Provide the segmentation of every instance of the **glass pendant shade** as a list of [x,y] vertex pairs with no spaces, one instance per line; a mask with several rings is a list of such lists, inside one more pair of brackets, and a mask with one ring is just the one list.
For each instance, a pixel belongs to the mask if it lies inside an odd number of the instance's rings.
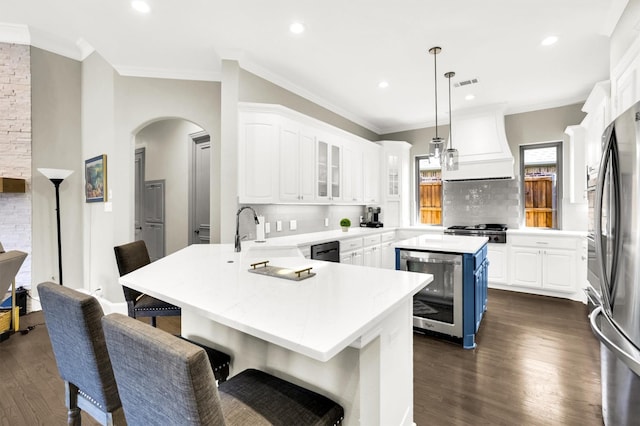
[[445,151],[444,155],[444,159],[443,163],[447,171],[453,171],[458,170],[458,153],[457,149],[450,148]]
[[429,144],[429,156],[435,157],[439,159],[442,154],[442,153],[444,146],[444,139],[439,137],[433,137]]

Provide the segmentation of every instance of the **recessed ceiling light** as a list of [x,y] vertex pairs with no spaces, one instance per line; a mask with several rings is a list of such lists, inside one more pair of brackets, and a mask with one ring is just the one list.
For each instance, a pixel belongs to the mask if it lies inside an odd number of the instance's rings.
[[141,13],[146,13],[150,12],[150,7],[148,3],[142,0],[133,0],[131,4],[132,8],[137,11]]
[[305,30],[305,25],[299,22],[295,22],[291,24],[289,28],[290,32],[291,32],[295,34],[300,34],[304,32]]
[[475,95],[471,94],[469,94],[465,96],[465,100],[467,100],[467,101],[475,99]]
[[378,87],[383,89],[388,87],[389,85],[390,84],[386,81],[380,81],[378,85]]
[[556,36],[549,36],[542,40],[541,44],[544,46],[548,46],[552,45],[558,41],[558,37]]

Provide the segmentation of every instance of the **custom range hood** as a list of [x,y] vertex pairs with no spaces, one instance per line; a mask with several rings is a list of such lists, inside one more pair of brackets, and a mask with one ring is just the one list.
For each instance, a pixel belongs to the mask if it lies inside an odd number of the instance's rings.
[[506,138],[504,124],[504,105],[495,105],[487,108],[455,112],[454,117],[455,144],[459,154],[459,165],[458,170],[447,170],[443,168],[443,180],[448,181],[501,179],[514,179],[514,159]]

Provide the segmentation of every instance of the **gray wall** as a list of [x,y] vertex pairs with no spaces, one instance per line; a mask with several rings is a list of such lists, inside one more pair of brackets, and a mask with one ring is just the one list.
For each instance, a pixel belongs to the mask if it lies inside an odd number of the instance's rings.
[[38,172],[36,168],[50,168],[71,169],[75,172],[60,185],[60,201],[63,273],[65,287],[79,288],[84,286],[83,269],[84,252],[83,241],[83,187],[84,183],[81,130],[81,63],[37,48],[31,47],[32,98],[32,212],[32,281],[34,285],[58,276],[55,195],[53,184]]
[[332,125],[339,128],[362,137],[368,140],[375,141],[380,140],[377,134],[337,114],[283,88],[251,73],[241,69],[239,74],[240,78],[239,100],[242,102],[253,102],[260,103],[279,104]]
[[565,130],[567,126],[575,125],[579,125],[587,114],[581,111],[583,103],[572,105],[505,116],[505,129],[506,135],[510,148],[515,159],[515,170],[517,176],[519,169],[519,153],[521,145],[543,142],[560,141],[566,140]]
[[[105,297],[113,302],[123,299],[112,247],[133,240],[134,194],[134,179],[133,175],[135,136],[140,129],[153,122],[167,118],[181,118],[197,124],[211,134],[213,150],[219,153],[220,129],[220,83],[129,77],[121,77],[114,70],[99,54],[94,53],[83,62],[82,85],[82,120],[83,158],[104,153],[108,155],[108,185],[113,212],[105,212],[103,203],[86,204],[84,221],[85,231],[85,272],[87,287],[91,289],[102,288]],[[220,186],[218,174],[220,159],[214,157],[212,179],[216,186]]]

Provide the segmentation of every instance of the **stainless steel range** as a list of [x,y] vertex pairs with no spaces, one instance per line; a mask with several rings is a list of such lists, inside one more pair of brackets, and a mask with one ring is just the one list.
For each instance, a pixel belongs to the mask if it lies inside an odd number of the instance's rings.
[[480,236],[489,238],[489,243],[506,243],[507,239],[507,226],[504,224],[479,224],[477,225],[470,225],[452,226],[443,231],[445,234],[454,235]]

